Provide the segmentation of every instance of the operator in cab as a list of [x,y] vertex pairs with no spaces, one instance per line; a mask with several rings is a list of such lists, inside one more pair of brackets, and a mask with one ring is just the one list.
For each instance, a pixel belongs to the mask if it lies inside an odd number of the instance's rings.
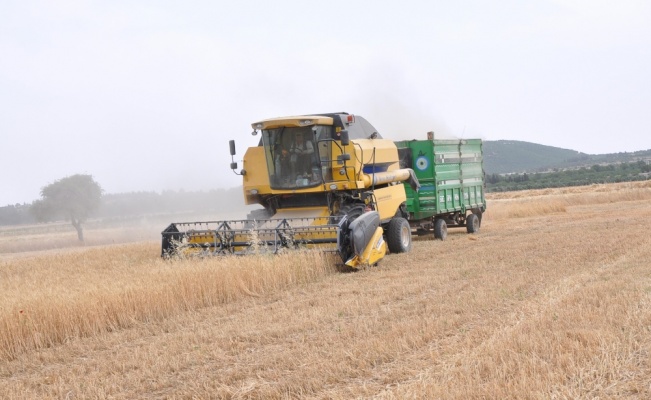
[[289,150],[290,156],[290,163],[292,172],[292,176],[305,175],[311,173],[310,161],[311,157],[314,152],[314,147],[311,141],[305,141],[302,133],[298,133],[295,138],[295,142],[291,146]]

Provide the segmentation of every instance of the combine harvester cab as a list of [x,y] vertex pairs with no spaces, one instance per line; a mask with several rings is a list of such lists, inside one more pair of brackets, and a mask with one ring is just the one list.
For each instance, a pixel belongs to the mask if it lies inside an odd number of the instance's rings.
[[[179,223],[173,223],[162,232],[162,253],[163,257],[178,253],[197,255],[246,254],[254,251],[268,251],[276,253],[285,249],[316,248],[339,253],[344,263],[353,268],[377,263],[388,251],[396,253],[409,251],[411,247],[411,229],[407,220],[407,198],[403,183],[407,181],[411,190],[418,192],[418,181],[412,169],[400,167],[398,150],[394,142],[382,138],[372,125],[363,118],[345,113],[334,113],[276,118],[253,123],[253,135],[262,134],[258,146],[247,149],[243,159],[243,169],[237,172],[237,163],[231,162],[231,168],[243,178],[243,193],[246,204],[260,204],[264,209],[253,211],[246,220]],[[231,140],[230,147],[231,156],[235,155],[235,143]]]
[[415,191],[405,184],[410,226],[420,235],[433,234],[436,239],[445,240],[448,227],[465,227],[468,233],[475,233],[479,231],[486,204],[484,193],[485,185],[485,175],[483,167],[483,151],[481,139],[435,139],[430,131],[427,140],[396,141],[400,153],[401,167],[413,169],[421,185],[420,190]]

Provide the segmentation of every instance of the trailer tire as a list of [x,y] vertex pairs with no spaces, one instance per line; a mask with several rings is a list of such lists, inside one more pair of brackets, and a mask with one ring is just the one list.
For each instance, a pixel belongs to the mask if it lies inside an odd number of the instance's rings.
[[479,217],[475,214],[469,214],[466,218],[466,225],[467,231],[469,234],[473,234],[479,232],[480,226],[480,221]]
[[405,253],[410,251],[412,246],[411,235],[411,227],[406,219],[398,217],[394,217],[388,223],[386,237],[388,248],[391,253]]
[[444,240],[447,238],[447,224],[445,220],[443,219],[436,219],[434,223],[434,235],[435,239]]
[[482,213],[481,209],[474,209],[473,208],[472,213],[478,217],[479,221],[479,227],[481,227],[483,212]]

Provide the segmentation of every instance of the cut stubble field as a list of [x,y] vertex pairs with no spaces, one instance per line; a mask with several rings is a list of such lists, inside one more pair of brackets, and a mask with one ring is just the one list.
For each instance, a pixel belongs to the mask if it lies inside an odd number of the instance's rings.
[[331,257],[312,252],[169,262],[159,259],[159,242],[106,245],[0,258],[0,397],[5,398],[435,398],[467,399],[478,398],[651,398],[651,238],[647,232],[651,214],[651,182],[493,194],[479,235],[453,229],[444,243],[423,236],[414,241],[411,253],[388,255],[379,265],[356,273],[337,273]]

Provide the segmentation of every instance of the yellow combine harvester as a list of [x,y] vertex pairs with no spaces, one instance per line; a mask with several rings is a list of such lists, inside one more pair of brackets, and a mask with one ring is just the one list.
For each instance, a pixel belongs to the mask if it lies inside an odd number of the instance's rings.
[[[420,187],[413,171],[408,168],[400,169],[398,151],[395,142],[382,138],[369,122],[362,117],[344,113],[329,113],[268,119],[252,124],[254,135],[262,133],[258,146],[249,148],[243,157],[243,167],[239,173],[237,163],[231,163],[231,168],[242,176],[245,204],[259,204],[265,208],[250,213],[247,220],[173,223],[163,231],[162,250],[163,257],[178,252],[202,255],[242,254],[263,249],[275,252],[291,248],[319,248],[338,252],[345,264],[353,268],[377,263],[385,254],[388,246],[390,252],[408,252],[411,247],[411,229],[407,220],[406,197],[403,181],[409,182],[415,191]],[[235,156],[235,143],[230,141],[230,154]]]

